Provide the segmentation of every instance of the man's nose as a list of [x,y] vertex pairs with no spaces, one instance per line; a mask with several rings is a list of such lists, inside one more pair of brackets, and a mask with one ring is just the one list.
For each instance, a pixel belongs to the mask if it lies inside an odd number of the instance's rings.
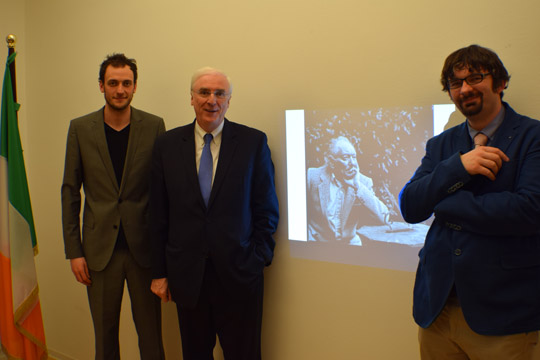
[[470,85],[465,81],[463,81],[462,84],[460,91],[460,93],[467,93],[472,91],[473,89],[471,85]]
[[208,100],[207,100],[208,102],[213,104],[217,102],[217,95],[216,97],[215,93],[211,92],[209,96],[208,95]]

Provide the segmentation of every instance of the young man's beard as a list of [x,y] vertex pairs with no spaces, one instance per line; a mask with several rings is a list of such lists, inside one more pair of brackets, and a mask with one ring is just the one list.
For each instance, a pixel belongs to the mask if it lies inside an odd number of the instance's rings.
[[[458,102],[458,107],[462,114],[467,117],[476,115],[480,113],[482,111],[483,107],[483,94],[478,92],[466,97],[460,98]],[[479,97],[479,103],[469,107],[465,107],[462,103],[472,97]]]
[[116,105],[112,102],[107,99],[107,97],[105,97],[106,102],[111,109],[118,111],[122,111],[129,107],[131,102],[132,98],[126,98],[127,102],[121,106],[118,106]]

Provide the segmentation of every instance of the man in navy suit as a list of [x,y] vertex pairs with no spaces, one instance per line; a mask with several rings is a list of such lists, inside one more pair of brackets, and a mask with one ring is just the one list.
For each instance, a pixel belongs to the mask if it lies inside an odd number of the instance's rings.
[[494,51],[472,44],[449,55],[442,70],[441,83],[458,109],[467,117],[466,121],[429,140],[420,166],[400,194],[400,205],[404,219],[411,223],[417,223],[435,216],[420,254],[414,293],[413,316],[420,327],[419,338],[422,359],[488,359],[492,360],[531,359],[540,326],[540,122],[518,114],[506,103],[502,101],[503,91],[508,86],[509,74]]
[[[154,237],[154,257],[152,291],[164,301],[176,301],[182,341],[183,360],[213,359],[213,350],[218,336],[226,359],[256,360],[261,358],[261,333],[263,290],[263,268],[271,264],[275,242],[273,237],[278,221],[278,205],[274,182],[274,170],[266,135],[260,131],[226,120],[225,114],[229,106],[232,89],[229,78],[217,69],[202,68],[193,75],[191,86],[191,102],[197,118],[192,123],[172,130],[159,137],[154,148],[151,180],[150,223]],[[211,175],[208,179],[211,190],[205,188],[202,174]]]

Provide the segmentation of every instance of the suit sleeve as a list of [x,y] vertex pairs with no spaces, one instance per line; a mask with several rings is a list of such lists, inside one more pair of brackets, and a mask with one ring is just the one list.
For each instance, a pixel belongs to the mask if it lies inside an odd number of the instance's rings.
[[150,234],[152,245],[152,275],[154,279],[164,278],[167,277],[166,260],[166,246],[168,238],[168,227],[169,214],[168,197],[164,177],[162,160],[162,156],[159,137],[154,146],[152,157],[151,170],[149,207],[150,211]]
[[[475,232],[496,237],[529,236],[537,234],[540,230],[540,177],[540,133],[536,131],[534,137],[536,138],[530,146],[522,144],[518,147],[529,149],[523,153],[523,158],[511,158],[509,163],[504,163],[498,175],[505,178],[508,184],[504,186],[500,186],[500,190],[483,193],[472,192],[467,189],[462,189],[445,198],[436,205],[434,210],[435,216],[449,222],[460,224],[465,231]],[[499,180],[499,176],[492,185],[496,185]],[[491,180],[479,178],[485,183]],[[507,178],[512,178],[513,184],[509,182]]]
[[434,212],[435,207],[440,201],[448,196],[469,181],[471,177],[462,165],[459,153],[457,153],[444,160],[433,158],[432,154],[434,145],[434,139],[429,140],[426,147],[426,153],[421,162],[421,164],[411,179],[401,191],[399,197],[401,213],[406,222],[413,223],[418,223],[428,219]]
[[522,142],[523,138],[538,139],[540,135],[537,127],[524,132],[529,134],[521,135],[522,139],[516,139],[515,149],[509,163],[504,163],[494,182],[480,175],[470,176],[462,165],[459,152],[443,160],[433,159],[431,154],[435,152],[432,140],[428,142],[426,154],[420,166],[413,177],[400,193],[400,205],[403,217],[407,222],[416,223],[427,219],[433,213],[438,221],[459,225],[460,230],[494,236],[527,236],[540,232],[540,183],[539,179],[540,149],[540,140]]
[[164,133],[165,133],[166,129],[164,122],[165,121],[161,118],[160,117],[158,132],[158,136]]
[[64,175],[61,190],[62,213],[63,233],[66,258],[70,259],[84,256],[81,241],[80,221],[81,201],[81,187],[83,179],[83,170],[77,133],[76,125],[72,120],[68,131]]
[[279,218],[278,202],[275,189],[274,172],[274,166],[272,162],[270,150],[267,144],[267,139],[265,134],[260,142],[255,163],[254,181],[252,191],[252,207],[254,228],[252,234],[252,239],[255,244],[255,249],[256,255],[263,259],[266,266],[270,265],[272,261],[274,251],[275,243],[273,236],[276,230]]
[[362,180],[358,180],[355,185],[356,189],[356,196],[360,203],[367,208],[372,215],[379,223],[384,224],[388,221],[389,211],[387,207],[376,195],[373,189],[373,183],[371,179],[362,175],[366,179]]

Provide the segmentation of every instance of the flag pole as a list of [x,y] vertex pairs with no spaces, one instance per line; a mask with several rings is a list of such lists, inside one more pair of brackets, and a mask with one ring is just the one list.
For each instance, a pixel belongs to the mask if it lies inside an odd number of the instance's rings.
[[4,77],[0,110],[0,253],[0,331],[1,353],[5,353],[8,359],[43,360],[49,358],[45,338],[34,257],[37,251],[37,244],[20,135],[17,121],[19,105],[15,99],[15,70],[14,61],[17,54],[14,49],[16,40],[15,35],[8,35],[6,39],[9,50]]
[[[14,61],[9,66],[12,83],[13,95],[14,101],[17,102],[16,80],[15,61]],[[8,49],[8,57],[12,55],[15,51],[15,45],[17,40],[15,35],[11,34],[10,34],[6,37],[6,41]]]

